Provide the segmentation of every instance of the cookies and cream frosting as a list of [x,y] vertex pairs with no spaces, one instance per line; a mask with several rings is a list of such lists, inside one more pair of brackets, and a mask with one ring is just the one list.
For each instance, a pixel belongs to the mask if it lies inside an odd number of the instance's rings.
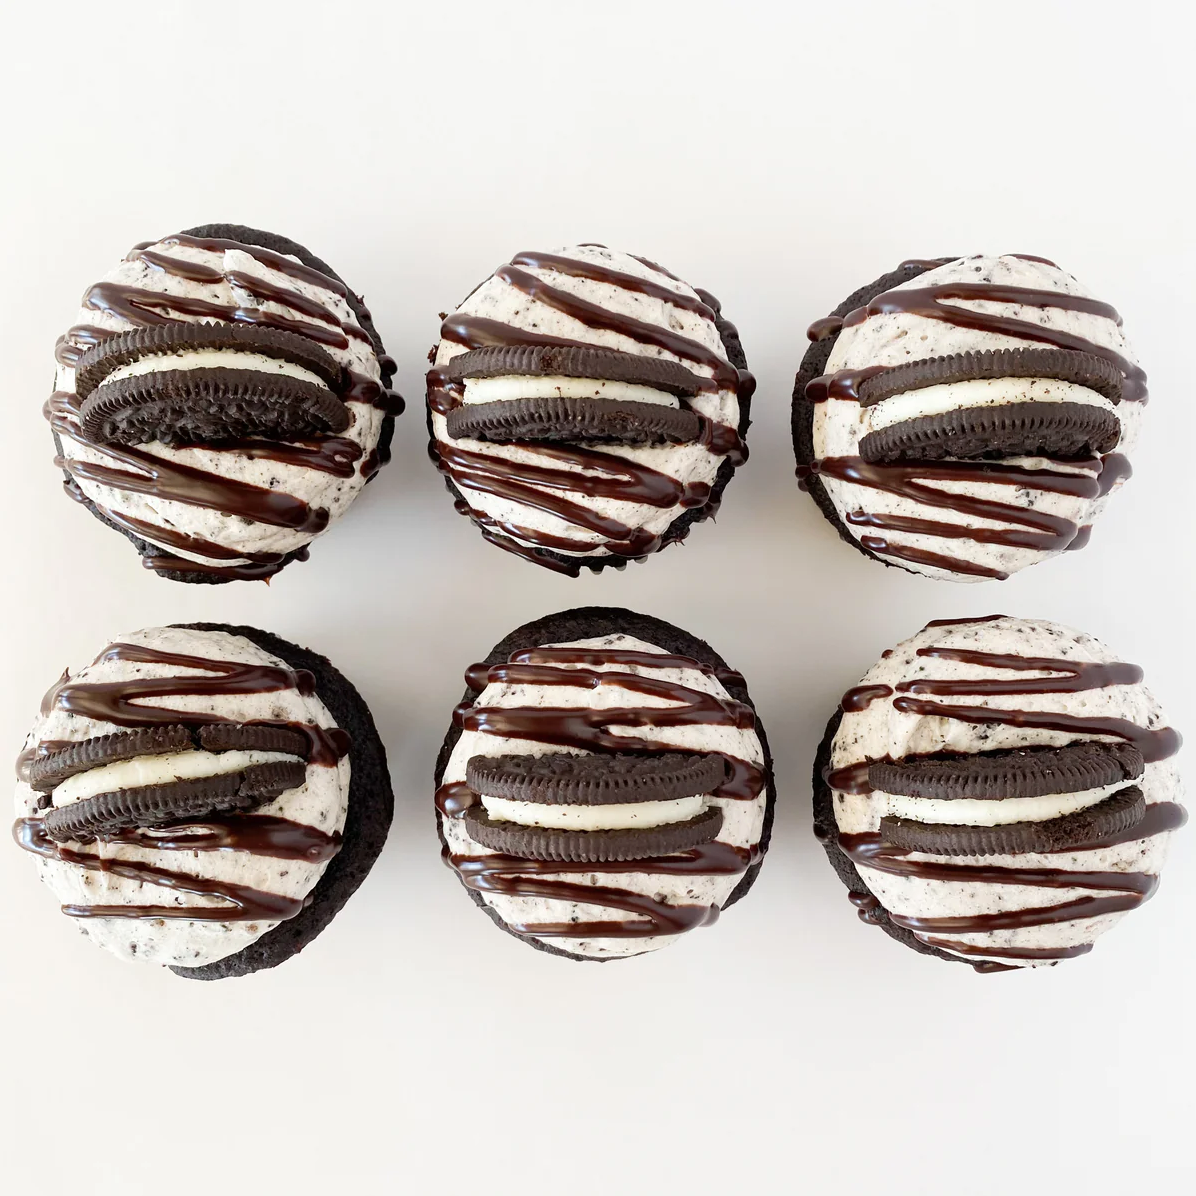
[[[520,650],[500,664],[474,666],[466,676],[475,696],[454,717],[462,731],[445,766],[436,803],[447,858],[464,883],[515,933],[575,956],[599,959],[635,955],[665,946],[686,930],[710,923],[759,855],[767,802],[765,760],[752,709],[732,697],[722,681],[739,675],[675,655],[635,635],[612,634]],[[502,801],[470,789],[465,779],[470,759],[514,754],[541,757],[560,752],[590,754],[675,752],[722,755],[726,764],[723,783],[705,793],[670,801],[615,801],[608,804],[552,805],[527,801]],[[714,807],[722,812],[717,837],[691,850],[615,863],[518,858],[493,851],[471,838],[468,813],[483,805],[490,819],[511,819],[514,827],[548,826],[579,833],[662,834]]]
[[[91,940],[122,958],[181,967],[201,967],[238,952],[302,909],[338,849],[347,811],[350,774],[348,740],[314,690],[312,674],[298,671],[243,637],[219,631],[164,626],[120,636],[89,665],[65,676],[49,691],[19,759],[14,836],[35,858],[42,879]],[[303,782],[246,812],[213,814],[102,833],[89,842],[54,841],[42,825],[48,810],[64,808],[102,794],[214,777],[282,761],[304,766]],[[301,758],[291,752],[190,750],[101,762],[60,782],[47,794],[28,783],[37,761],[75,744],[136,729],[181,725],[197,728],[225,724],[272,724],[301,732],[308,745]]]
[[[152,545],[144,563],[157,570],[205,578],[261,578],[275,572],[343,514],[380,464],[379,443],[387,417],[399,409],[399,399],[386,389],[394,363],[382,357],[338,279],[261,246],[220,238],[178,234],[137,248],[86,292],[77,321],[58,341],[56,389],[45,409],[60,445],[59,463],[69,476],[68,490],[116,526]],[[156,439],[130,446],[95,442],[82,431],[74,368],[90,347],[132,329],[191,323],[224,324],[298,334],[322,350],[345,372],[338,396],[349,410],[348,428],[295,441],[260,439],[173,447]],[[232,349],[148,353],[105,377],[103,386],[171,374],[234,371],[233,377],[271,377],[323,391],[329,383],[299,363]]]
[[[671,539],[670,528],[685,512],[711,511],[710,500],[723,462],[742,463],[747,453],[738,434],[744,405],[755,383],[729,362],[716,301],[649,261],[597,245],[578,245],[546,253],[521,253],[473,291],[444,322],[427,381],[433,455],[485,536],[499,546],[558,570],[575,573],[585,562],[644,557]],[[700,417],[700,434],[685,443],[583,445],[563,437],[550,443],[486,441],[450,435],[445,417],[459,406],[534,398],[575,398],[600,408],[604,402],[635,402],[690,409]],[[699,392],[683,399],[651,385],[602,377],[512,376],[449,380],[446,369],[451,360],[478,348],[531,346],[591,346],[678,363],[694,376]]]
[[[841,319],[832,317],[811,326],[813,340],[836,337],[822,376],[805,386],[805,398],[812,403],[813,462],[798,472],[816,476],[849,534],[880,559],[930,577],[960,581],[999,579],[1084,541],[1109,492],[1130,476],[1126,457],[1139,433],[1146,381],[1126,340],[1116,311],[1093,298],[1071,275],[1043,259],[1006,255],[966,257],[943,263],[914,263],[927,268]],[[1020,404],[1065,404],[1100,409],[1115,416],[1120,435],[1113,451],[1078,461],[1012,454],[980,460],[862,461],[861,442],[871,434],[906,422],[979,408],[1015,412]],[[1114,364],[1125,377],[1119,402],[1087,386],[1059,377],[1001,377],[970,378],[895,393],[875,403],[860,402],[860,387],[891,368],[951,355],[1048,348],[1076,354],[1087,353]]]
[[[863,914],[878,908],[921,942],[984,967],[1039,966],[1087,952],[1097,937],[1154,892],[1172,831],[1185,820],[1174,756],[1180,742],[1142,682],[1141,669],[1122,662],[1090,636],[1048,622],[996,617],[932,624],[887,653],[844,698],[824,777],[831,793],[838,849],[846,853],[872,896],[872,905],[857,900]],[[869,781],[869,764],[911,762],[1060,747],[1084,742],[1131,745],[1142,774],[1118,784],[1068,790],[1066,783],[1042,784],[1034,796],[932,799],[889,794]],[[1027,833],[1041,850],[977,856],[896,849],[887,843],[882,819],[905,818],[940,833],[946,825],[1007,831],[1011,823],[1033,824]],[[1141,791],[1146,812],[1132,827],[1070,848],[1051,844],[1052,821],[1094,810],[1131,786]]]

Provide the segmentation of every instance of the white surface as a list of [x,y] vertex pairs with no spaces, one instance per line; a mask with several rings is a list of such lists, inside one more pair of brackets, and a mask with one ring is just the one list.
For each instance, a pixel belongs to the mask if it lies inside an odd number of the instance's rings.
[[[1186,522],[1192,409],[1192,89],[1183,6],[1172,3],[835,4],[458,3],[287,8],[281,21],[254,7],[25,5],[6,21],[3,103],[5,514],[3,740],[15,754],[46,686],[124,627],[198,619],[253,622],[328,653],[369,699],[390,751],[399,810],[387,850],[364,888],[312,948],[274,973],[206,986],[116,961],[81,939],[15,846],[0,850],[0,1188],[17,1193],[380,1192],[455,1191],[486,1175],[489,1193],[1041,1193],[1188,1192],[1196,1175],[1191,1134],[1196,828],[1179,834],[1159,894],[1083,958],[1043,972],[988,976],[916,956],[859,922],[809,831],[808,766],[832,703],[887,648],[933,617],[1004,612],[1051,618],[1090,632],[1137,664],[1174,724],[1192,733],[1191,553]],[[269,586],[178,587],[142,571],[130,547],[62,496],[40,407],[51,386],[53,340],[73,319],[79,295],[136,241],[211,219],[256,223],[304,241],[367,296],[412,406],[400,422],[394,461],[332,534]],[[781,796],[774,848],[753,894],[715,926],[650,957],[598,966],[543,957],[495,930],[438,861],[429,774],[467,665],[522,620],[591,601],[639,607],[705,636],[748,678],[776,750]],[[1086,551],[1033,567],[1004,584],[953,586],[884,569],[843,545],[793,483],[788,397],[808,322],[903,257],[986,250],[1051,256],[1119,309],[1154,385],[1132,481],[1109,507]],[[731,487],[717,524],[627,573],[564,579],[496,551],[457,515],[425,455],[420,379],[438,317],[511,253],[582,239],[629,247],[716,293],[739,328],[759,382],[749,464]]]

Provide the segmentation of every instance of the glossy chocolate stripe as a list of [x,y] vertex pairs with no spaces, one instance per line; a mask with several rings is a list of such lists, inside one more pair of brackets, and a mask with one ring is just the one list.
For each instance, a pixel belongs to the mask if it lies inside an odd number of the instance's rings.
[[921,677],[898,683],[897,692],[945,696],[962,694],[975,695],[1015,695],[1082,692],[1117,685],[1132,685],[1142,682],[1144,674],[1140,666],[1124,662],[1104,662],[987,652],[970,649],[936,646],[918,648],[916,656],[974,665],[984,668],[1023,672],[1047,672],[1055,675],[1043,678],[973,678],[954,680],[939,680]]
[[1092,353],[1113,363],[1125,377],[1122,400],[1145,402],[1147,398],[1146,375],[1142,369],[1117,352],[1078,335],[1032,322],[989,312],[981,312],[942,301],[951,299],[1014,304],[1039,308],[1053,308],[1093,315],[1110,320],[1120,326],[1121,318],[1113,307],[1097,300],[1056,291],[990,283],[951,282],[927,287],[893,289],[880,295],[866,305],[848,314],[843,320],[843,328],[860,324],[870,317],[882,314],[910,314],[970,329],[1049,344],[1059,348]]
[[14,837],[21,848],[42,857],[135,881],[192,895],[215,897],[227,903],[218,906],[172,905],[62,905],[62,913],[72,917],[153,918],[224,922],[263,921],[277,922],[296,917],[312,898],[296,899],[273,894],[234,882],[203,878],[145,863],[137,863],[77,851],[51,840],[44,832],[41,819],[19,819],[13,828]]
[[[339,324],[334,328],[304,320],[294,320],[277,313],[267,313],[258,308],[246,308],[185,296],[174,295],[112,282],[103,282],[92,285],[83,297],[83,306],[107,313],[136,326],[147,326],[177,322],[179,316],[189,316],[195,319],[248,324],[270,327],[300,334],[318,342],[335,348],[347,349],[348,341]],[[74,339],[76,328],[67,332],[68,339]]]
[[285,527],[315,535],[328,525],[329,511],[313,507],[291,495],[227,478],[128,445],[94,445],[84,437],[78,427],[79,399],[73,392],[57,391],[49,398],[44,410],[55,433],[140,472],[134,473],[75,458],[58,457],[55,462],[75,479],[82,479],[121,490],[219,511],[273,526]]
[[[263,247],[223,238],[204,238],[180,233],[162,239],[158,244],[169,246],[177,245],[222,255],[229,250],[243,252],[272,269],[313,286],[327,290],[343,298],[348,298],[348,289],[340,280],[294,259]],[[139,247],[135,252],[148,247],[150,243]]]
[[737,392],[741,378],[740,371],[713,350],[693,339],[659,326],[614,312],[545,283],[538,277],[516,267],[507,265],[496,271],[495,276],[538,301],[592,328],[603,329],[645,344],[650,344],[683,359],[710,369],[714,378],[725,388]]
[[257,856],[325,863],[341,851],[342,837],[338,831],[330,834],[312,826],[272,815],[254,814],[212,814],[199,819],[156,829],[136,828],[109,833],[99,837],[100,842],[164,851],[238,851]]
[[[570,276],[606,284],[657,299],[710,321],[714,321],[715,311],[694,294],[686,294],[647,279],[594,262],[583,261],[545,252],[523,251],[511,259],[511,266],[544,269]],[[634,259],[661,273],[659,266],[652,266],[640,259]]]
[[1114,717],[1086,717],[1046,711],[1002,710],[983,707],[948,705],[906,696],[893,698],[892,706],[900,712],[953,719],[964,722],[1038,728],[1083,735],[1109,735],[1134,743],[1148,763],[1168,758],[1177,752],[1182,741],[1178,732],[1168,727],[1153,729],[1144,728],[1128,720]]

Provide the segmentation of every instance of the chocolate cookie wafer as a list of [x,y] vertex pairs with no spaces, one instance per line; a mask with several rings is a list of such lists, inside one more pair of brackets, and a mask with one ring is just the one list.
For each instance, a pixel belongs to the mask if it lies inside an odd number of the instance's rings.
[[946,458],[971,459],[1021,457],[1090,457],[1112,451],[1120,436],[1120,423],[1112,412],[1080,404],[1023,402],[1015,404],[964,409],[907,420],[867,434],[859,442],[859,454],[865,462],[940,460]]
[[975,857],[1035,853],[1056,853],[1121,835],[1139,825],[1145,815],[1145,800],[1137,787],[1128,787],[1094,805],[1058,818],[989,826],[975,826],[920,822],[910,818],[885,817],[880,820],[881,844],[901,849],[938,855]]

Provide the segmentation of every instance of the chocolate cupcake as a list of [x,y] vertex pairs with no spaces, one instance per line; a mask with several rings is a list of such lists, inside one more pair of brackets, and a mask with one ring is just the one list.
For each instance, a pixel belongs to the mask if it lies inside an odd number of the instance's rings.
[[287,238],[240,226],[217,223],[141,244],[85,294],[77,322],[58,339],[56,389],[44,409],[54,434],[68,494],[134,542],[146,567],[171,580],[209,583],[268,578],[294,560],[306,560],[310,542],[340,516],[388,457],[394,422],[403,402],[388,386],[394,370],[363,303],[326,264]]
[[250,627],[192,624],[144,630],[120,637],[85,668],[65,675],[48,693],[18,761],[15,840],[35,857],[42,878],[91,940],[122,958],[169,966],[179,976],[207,980],[242,975],[284,962],[319,934],[363,881],[383,846],[394,810],[385,754],[367,707],[352,685],[324,657]]
[[435,776],[438,827],[446,859],[477,904],[503,929],[543,951],[575,959],[604,961],[658,950],[686,931],[710,924],[753,885],[768,845],[775,795],[768,745],[743,680],[702,640],[658,619],[617,608],[586,607],[551,615],[517,629],[465,674],[468,687],[440,753]]
[[428,377],[430,451],[461,513],[470,517],[488,541],[540,565],[574,576],[584,568],[622,567],[688,535],[692,525],[716,513],[724,488],[747,454],[742,438],[748,427],[752,380],[735,327],[722,317],[718,301],[647,260],[588,243],[553,252],[521,252],[473,291],[455,312],[444,318]]
[[1155,892],[1171,833],[1187,820],[1173,757],[1181,742],[1142,683],[1142,669],[1122,662],[1092,637],[1043,621],[995,617],[934,622],[884,656],[844,698],[828,725],[814,768],[814,828],[861,918],[917,951],[991,971],[1051,964],[1090,952],[1096,938]]
[[811,345],[798,372],[793,404],[793,433],[800,480],[844,539],[874,559],[934,578],[961,581],[999,580],[1048,556],[1083,546],[1108,494],[1131,475],[1128,459],[1146,399],[1146,379],[1126,341],[1116,309],[1089,296],[1075,279],[1044,258],[1008,255],[909,261],[851,295],[833,314],[810,325]]

